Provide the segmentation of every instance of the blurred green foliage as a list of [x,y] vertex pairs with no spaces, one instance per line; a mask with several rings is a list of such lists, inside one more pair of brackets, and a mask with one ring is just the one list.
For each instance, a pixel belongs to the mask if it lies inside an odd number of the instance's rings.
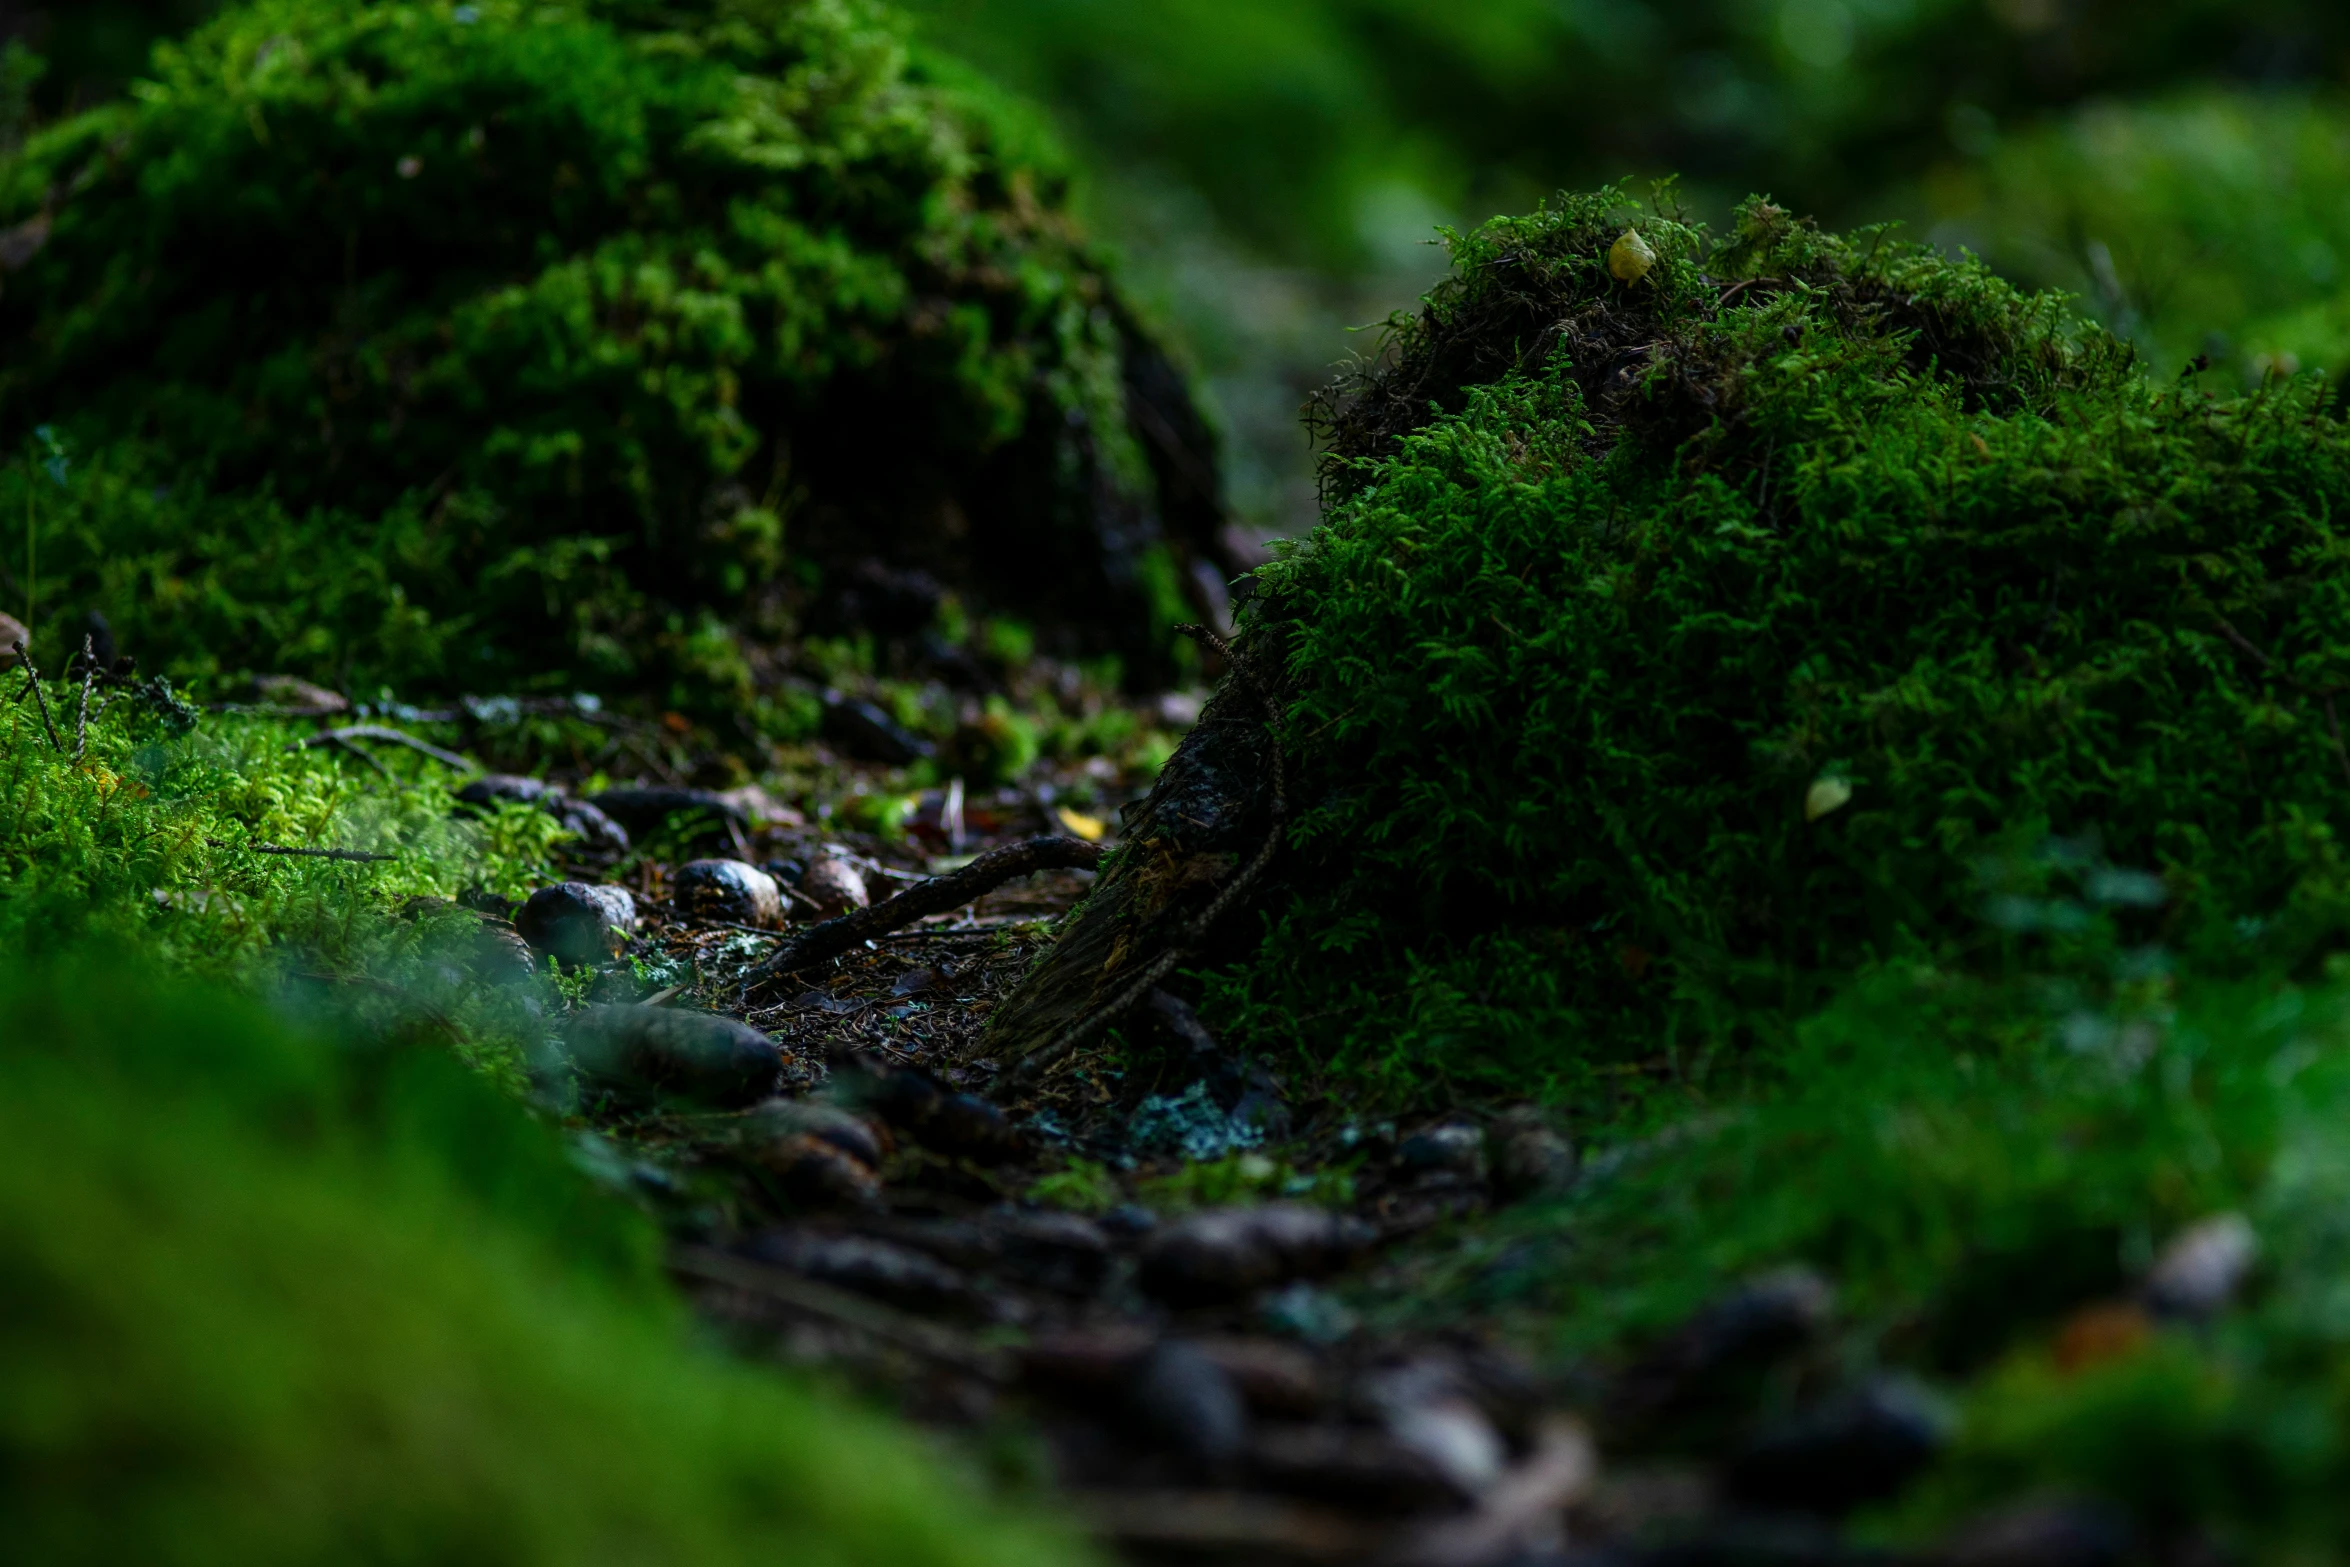
[[[2339,985],[2171,984],[2157,976],[2030,975],[1986,983],[1943,972],[1893,969],[1856,986],[1795,1032],[1762,1093],[1726,1098],[1651,1135],[1613,1130],[1570,1195],[1502,1222],[1420,1281],[1423,1298],[1454,1314],[1465,1297],[1516,1316],[1568,1358],[1621,1365],[1740,1279],[1801,1263],[1834,1283],[1837,1322],[1819,1358],[1854,1378],[1895,1371],[1945,1390],[1959,1418],[1949,1454],[1868,1530],[1881,1545],[1924,1546],[1981,1510],[2055,1495],[2112,1506],[2149,1541],[2193,1535],[2248,1560],[2339,1561],[2350,1488],[2350,1346],[2338,1302],[2350,1255],[2341,1216],[2350,1193],[2350,999]],[[2162,1323],[2132,1313],[2149,1265],[2186,1226],[2224,1212],[2244,1215],[2256,1239],[2259,1266],[2220,1321]],[[2065,1338],[2084,1310],[2136,1327],[2091,1356]]]
[[2299,370],[2350,371],[2350,205],[2350,105],[2337,95],[2206,93],[2150,104],[2098,104],[2049,127],[1989,139],[1973,158],[1940,163],[1921,180],[1920,201],[1938,241],[1973,248],[2010,277],[2071,293],[2145,352],[2151,373],[2170,377],[2201,354],[2226,376],[2250,383]]
[[[2350,438],[2319,384],[2288,382],[2243,399],[2139,378],[2127,348],[2062,305],[1884,235],[1828,236],[1758,199],[1721,243],[1666,217],[1635,220],[1660,260],[1634,285],[1611,278],[1604,258],[1630,212],[1611,190],[1458,238],[1455,277],[1396,332],[1395,363],[1327,411],[1334,499],[1325,526],[1266,571],[1248,635],[1287,660],[1298,894],[1230,1002],[1242,1018],[1339,1070],[1425,1091],[1442,1078],[1606,1096],[1609,1074],[1733,1062],[1758,1027],[1811,1010],[1843,974],[1894,958],[1956,959],[2068,934],[2030,923],[2046,886],[2076,886],[2134,934],[2224,967],[2251,953],[2240,919],[2262,920],[2260,948],[2288,961],[2339,937],[2350,906],[2342,849],[2345,578],[2336,521],[2350,492]],[[1979,921],[1991,896],[2023,922],[1993,941]]]
[[571,1170],[559,1140],[432,1049],[401,1040],[364,1044],[297,1032],[251,1003],[158,983],[131,967],[84,961],[0,978],[0,1290],[12,1304],[0,1323],[0,1497],[13,1555],[49,1563],[582,1562],[1039,1563],[1079,1559],[1071,1543],[1001,1514],[881,1420],[686,1344],[684,1320],[662,1295],[651,1228]]
[[1422,0],[1147,0],[1107,7],[1066,0],[916,0],[942,39],[1059,109],[1086,141],[1122,168],[1163,171],[1206,193],[1225,224],[1286,255],[1354,266],[1407,186],[1450,212],[1523,205],[1555,185],[1678,171],[1718,192],[1765,188],[1808,209],[1840,215],[1989,124],[2011,123],[2091,98],[2208,79],[2328,78],[2350,65],[2350,26],[2335,7],[2285,0],[2251,6],[2210,0],[1779,0],[1775,1],[1513,0],[1450,6]]

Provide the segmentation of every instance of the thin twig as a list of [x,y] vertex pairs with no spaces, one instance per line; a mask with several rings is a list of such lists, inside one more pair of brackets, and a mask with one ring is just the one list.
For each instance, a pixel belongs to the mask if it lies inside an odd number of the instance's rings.
[[45,731],[55,751],[61,755],[65,752],[59,739],[35,664],[24,642],[16,639],[12,644],[13,650],[27,671],[29,686],[37,701]]
[[338,738],[335,742],[336,748],[357,757],[380,775],[388,779],[393,776],[383,762],[362,746],[349,738]]
[[297,742],[297,748],[309,748],[327,744],[348,743],[358,740],[377,740],[406,746],[459,771],[476,771],[478,765],[468,758],[387,726],[360,724],[325,730]]
[[229,850],[243,849],[266,855],[323,859],[347,862],[386,862],[396,860],[396,855],[342,849],[281,846],[270,844],[233,844],[208,837],[205,841],[211,847]]
[[915,883],[887,900],[819,924],[772,954],[743,978],[745,1000],[757,986],[802,967],[839,956],[868,940],[911,924],[928,915],[944,913],[973,902],[1005,881],[1043,869],[1066,868],[1090,869],[1098,865],[1102,850],[1079,840],[1048,833],[986,852],[959,870]]
[[83,653],[84,674],[79,695],[76,723],[76,744],[72,760],[77,766],[86,754],[88,729],[90,716],[89,707],[91,690],[97,674],[97,667],[94,655],[94,639],[86,634]]

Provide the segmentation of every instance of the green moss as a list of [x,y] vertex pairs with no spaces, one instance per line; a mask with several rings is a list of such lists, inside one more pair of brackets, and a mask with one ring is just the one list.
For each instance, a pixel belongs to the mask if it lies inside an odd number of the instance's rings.
[[154,985],[130,970],[87,967],[0,979],[0,1284],[13,1304],[0,1328],[0,1498],[15,1551],[50,1562],[286,1563],[320,1561],[1027,1563],[1076,1559],[1070,1544],[998,1514],[879,1419],[685,1345],[681,1314],[662,1299],[649,1226],[593,1195],[549,1136],[430,1049],[358,1050],[297,1033],[252,1006]]
[[687,709],[743,707],[756,684],[743,647],[795,628],[807,567],[904,554],[1147,671],[1168,656],[1154,635],[1160,496],[1126,414],[1128,372],[1159,359],[1065,211],[1067,173],[1032,119],[964,71],[911,51],[888,14],[860,0],[601,0],[579,7],[253,0],[156,54],[154,76],[126,100],[45,128],[0,166],[0,215],[40,242],[0,297],[0,430],[55,424],[75,457],[61,485],[30,460],[0,473],[0,516],[35,515],[45,605],[105,608],[138,652],[181,675],[275,667],[358,688],[630,688]]
[[2126,348],[2049,299],[1875,233],[1840,240],[1753,201],[1726,242],[1659,218],[1639,220],[1660,263],[1628,288],[1602,260],[1626,219],[1612,191],[1455,238],[1456,274],[1396,336],[1393,364],[1327,410],[1333,500],[1323,527],[1264,575],[1250,640],[1286,662],[1296,818],[1288,879],[1259,958],[1223,981],[1225,1016],[1403,1093],[1443,1080],[1599,1095],[1644,1076],[1700,1080],[1817,1003],[1843,974],[1899,958],[1978,961],[2070,936],[1983,926],[1986,897],[2068,888],[2122,946],[2160,939],[2202,964],[2243,961],[2242,920],[2266,919],[2259,951],[2288,962],[2337,938],[2346,902],[2339,841],[2346,762],[2335,733],[2347,578],[2333,516],[2350,497],[2350,443],[2321,383],[2289,381],[2237,399],[2137,377]]

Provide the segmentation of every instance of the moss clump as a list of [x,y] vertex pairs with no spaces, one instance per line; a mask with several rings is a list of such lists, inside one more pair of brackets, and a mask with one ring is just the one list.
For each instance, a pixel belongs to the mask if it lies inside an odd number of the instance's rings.
[[679,1313],[661,1303],[649,1228],[591,1194],[554,1141],[432,1050],[357,1051],[297,1035],[250,1006],[156,987],[116,969],[0,979],[0,1278],[10,1302],[0,1341],[10,1395],[0,1415],[0,1494],[14,1551],[45,1562],[282,1563],[324,1561],[1031,1563],[1075,1559],[1073,1547],[989,1510],[882,1424],[775,1378],[687,1350]]
[[1660,260],[1638,284],[1616,282],[1603,259],[1626,222],[1613,191],[1455,237],[1456,273],[1396,335],[1390,363],[1325,410],[1334,441],[1326,524],[1262,576],[1250,637],[1262,668],[1285,667],[1296,820],[1285,896],[1259,955],[1219,983],[1226,1015],[1351,1073],[1593,1091],[1644,1073],[1699,1078],[1856,969],[1902,956],[1957,962],[2066,936],[2042,894],[2110,912],[2120,946],[2161,941],[2201,963],[2305,954],[2337,936],[2347,904],[2340,839],[2350,765],[2337,719],[2350,663],[2341,510],[2350,497],[2350,438],[2315,380],[2230,399],[2137,376],[2126,348],[2049,297],[2023,297],[1979,267],[1869,234],[1843,240],[1752,200],[1724,243],[1661,217],[1637,222]]
[[1007,604],[1077,647],[1158,669],[1183,556],[1214,533],[1213,457],[1181,386],[1067,216],[1067,176],[1034,121],[965,73],[910,51],[890,15],[860,0],[596,0],[577,6],[253,0],[156,53],[154,77],[125,100],[41,130],[0,168],[10,270],[0,302],[0,439],[52,424],[75,458],[58,474],[29,461],[8,470],[0,503],[42,530],[40,602],[105,608],[151,667],[296,670],[362,689],[587,684],[705,705],[751,701],[760,645],[788,633],[835,565],[923,565],[977,602]]

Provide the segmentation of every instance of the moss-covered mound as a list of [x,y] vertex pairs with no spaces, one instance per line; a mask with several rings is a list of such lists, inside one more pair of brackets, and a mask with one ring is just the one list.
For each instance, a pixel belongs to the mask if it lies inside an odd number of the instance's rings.
[[954,68],[912,54],[891,16],[863,0],[595,0],[575,6],[255,0],[157,53],[154,75],[125,101],[46,128],[0,168],[0,438],[54,426],[68,461],[13,465],[0,504],[40,514],[39,602],[108,609],[131,647],[184,668],[287,668],[355,683],[483,689],[527,679],[739,701],[754,679],[744,651],[823,610],[844,567],[922,567],[973,602],[1032,619],[1068,648],[1158,666],[1187,565],[1214,550],[1213,452],[1178,376],[1139,327],[1066,212],[1067,174],[1027,114]]
[[434,1048],[351,1050],[289,1030],[257,1009],[96,969],[0,979],[0,1373],[0,1502],[15,1557],[56,1563],[563,1562],[1042,1563],[1076,1556],[1065,1543],[996,1516],[875,1420],[685,1347],[681,1315],[660,1304],[649,1230],[590,1191],[554,1141]]
[[[1612,191],[1458,238],[1455,274],[1396,335],[1388,364],[1332,399],[1326,524],[1261,577],[1246,641],[1260,675],[1284,688],[1293,820],[1268,938],[1226,981],[1226,1018],[1349,1070],[1527,1086],[1701,1071],[1762,1020],[1809,1008],[1826,978],[1896,956],[1957,960],[2010,941],[2072,939],[2038,895],[2076,892],[2110,938],[2230,963],[2253,939],[2299,954],[2340,929],[2346,888],[2339,839],[2350,783],[2339,710],[2350,679],[2350,578],[2334,516],[2350,498],[2350,439],[2319,381],[2280,382],[2244,399],[2139,377],[2125,348],[2052,297],[2023,297],[1981,269],[1875,235],[1837,239],[1753,200],[1722,244],[1662,217],[1626,222]],[[1168,802],[1234,759],[1251,707],[1228,698],[1160,786]],[[1162,876],[1182,855],[1135,854],[1128,876]]]

